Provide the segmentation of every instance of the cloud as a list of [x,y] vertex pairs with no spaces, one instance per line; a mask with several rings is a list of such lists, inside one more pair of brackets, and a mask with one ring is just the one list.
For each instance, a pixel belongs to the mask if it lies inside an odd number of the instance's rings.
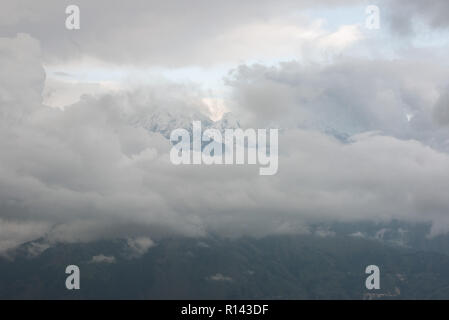
[[[360,28],[365,20],[364,4],[356,0],[322,0],[318,1],[302,0],[287,0],[211,1],[197,0],[188,2],[145,0],[132,0],[125,4],[117,0],[77,1],[81,14],[81,30],[70,31],[65,28],[65,8],[74,3],[68,0],[59,1],[43,0],[38,2],[30,0],[19,0],[2,4],[0,15],[0,36],[13,37],[17,33],[27,33],[41,42],[45,64],[62,64],[73,61],[107,65],[164,66],[169,68],[185,66],[208,66],[266,59],[290,58],[309,59],[317,55],[340,54],[342,49],[363,38]],[[446,0],[434,0],[430,6],[418,0],[400,0],[396,1],[379,1],[381,25],[390,25],[400,36],[397,40],[414,33],[425,33],[427,29],[444,30],[448,25],[449,7]],[[329,19],[325,13],[337,8],[336,14]],[[340,17],[338,10],[349,11]],[[328,20],[317,18],[321,12]]]
[[213,275],[212,275],[206,278],[208,280],[220,282],[232,282],[233,280],[233,278],[228,276],[226,276],[220,273],[218,273]]
[[[377,131],[402,139],[416,139],[437,148],[447,148],[445,142],[448,132],[437,124],[444,120],[443,114],[447,103],[440,97],[441,88],[446,86],[447,72],[431,61],[404,59],[394,61],[377,59],[341,58],[327,65],[303,64],[295,61],[282,63],[269,67],[260,64],[242,65],[231,71],[227,78],[227,83],[233,90],[234,103],[229,105],[231,110],[240,114],[243,122],[251,126],[272,126],[284,128],[299,128],[317,130],[345,137],[368,131]],[[432,117],[434,106],[437,102],[436,115]]]
[[354,237],[361,238],[366,238],[366,235],[363,233],[359,231],[354,233],[353,233],[348,236]]
[[90,262],[93,263],[105,263],[109,264],[114,263],[116,262],[116,258],[113,256],[106,256],[102,254],[94,256],[93,256]]
[[137,258],[145,254],[149,249],[155,245],[153,241],[150,238],[146,237],[140,237],[136,238],[131,238],[127,239],[128,249],[129,249],[128,256],[131,258]]
[[330,230],[327,228],[317,228],[319,229],[315,230],[314,234],[320,237],[326,238],[327,237],[332,237],[336,235],[336,233],[335,232]]
[[210,245],[202,241],[199,241],[197,244],[198,247],[203,248],[210,248]]
[[[144,0],[132,0],[125,5],[119,1],[95,1],[79,0],[75,3],[80,7],[81,29],[72,32],[65,29],[65,8],[74,3],[68,0],[60,1],[45,0],[37,2],[29,0],[19,0],[3,4],[0,16],[0,35],[12,36],[17,32],[28,33],[42,42],[44,61],[54,63],[76,59],[88,58],[105,62],[123,64],[179,66],[188,65],[209,65],[239,59],[255,58],[254,54],[261,50],[269,56],[275,51],[285,53],[285,49],[294,47],[306,34],[304,19],[301,14],[304,10],[322,6],[335,7],[358,3],[354,0],[329,1],[291,0],[271,1],[267,0],[231,1],[211,1],[197,0],[188,2]],[[288,40],[281,43],[283,47],[279,47],[279,40]],[[318,31],[312,27],[312,32]]]
[[[446,192],[449,187],[449,156],[444,150],[444,129],[434,125],[433,108],[440,95],[439,85],[447,74],[435,65],[366,60],[338,61],[329,65],[306,67],[294,62],[268,67],[260,65],[242,66],[232,73],[229,80],[232,96],[229,102],[248,124],[262,127],[275,123],[283,128],[279,138],[279,172],[273,177],[258,176],[257,166],[173,166],[169,159],[170,146],[164,134],[174,127],[187,125],[192,118],[206,118],[208,106],[204,103],[200,88],[183,84],[147,86],[138,90],[83,96],[80,101],[61,110],[43,105],[41,96],[45,75],[42,67],[38,41],[28,36],[19,35],[14,38],[0,38],[0,65],[8,67],[8,73],[0,74],[0,253],[42,236],[47,243],[88,241],[105,238],[128,238],[129,257],[136,257],[146,253],[160,237],[179,235],[199,237],[215,234],[230,236],[309,232],[308,224],[321,221],[388,221],[392,219],[433,223],[432,233],[449,231],[449,202]],[[348,134],[344,140],[324,131],[332,125],[335,130]],[[406,113],[414,113],[413,121],[407,121]],[[438,141],[429,139],[434,134]]]
[[[49,230],[49,225],[44,222],[28,220],[29,221],[17,221],[12,219],[8,220],[0,218],[0,255],[7,253],[11,249],[13,249],[23,243],[33,240],[42,236]],[[37,254],[43,251],[38,249],[44,249],[34,245],[30,247],[30,254],[32,255]]]
[[393,30],[401,34],[410,34],[418,31],[418,28],[423,29],[415,22],[421,22],[432,28],[440,29],[447,28],[449,25],[448,19],[449,15],[449,5],[447,1],[441,0],[432,0],[431,5],[427,5],[421,1],[417,0],[400,0],[398,1],[381,1],[381,7],[386,9],[388,20]]
[[14,38],[0,38],[0,67],[2,71],[2,75],[0,78],[0,93],[1,113],[2,119],[8,119],[8,121],[16,121],[39,108],[42,101],[42,91],[44,86],[45,74],[41,61],[41,51],[39,42],[26,34],[19,34]]
[[439,125],[446,126],[449,124],[449,94],[446,90],[446,92],[442,92],[440,96],[436,102],[434,108],[434,114],[433,112],[434,119]]

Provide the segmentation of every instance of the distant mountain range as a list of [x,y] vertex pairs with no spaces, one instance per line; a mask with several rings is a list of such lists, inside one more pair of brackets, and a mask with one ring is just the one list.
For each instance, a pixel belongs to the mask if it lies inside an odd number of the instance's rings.
[[231,113],[225,113],[221,119],[215,122],[203,114],[198,112],[190,114],[175,114],[166,110],[158,110],[157,112],[153,112],[145,116],[139,115],[134,115],[128,116],[129,123],[136,127],[141,127],[151,132],[158,132],[168,139],[170,138],[170,134],[174,129],[182,128],[191,132],[192,128],[192,121],[201,121],[202,129],[217,129],[223,132],[226,129],[236,129],[241,127],[237,118]]

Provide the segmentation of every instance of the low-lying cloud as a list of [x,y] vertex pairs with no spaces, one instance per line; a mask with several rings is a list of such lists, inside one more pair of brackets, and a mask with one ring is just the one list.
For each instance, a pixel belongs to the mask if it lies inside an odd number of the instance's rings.
[[[433,107],[439,96],[440,71],[429,68],[410,70],[407,65],[393,66],[387,62],[359,61],[353,64],[336,62],[318,72],[306,71],[294,63],[268,69],[262,66],[243,66],[229,82],[234,94],[232,103],[248,125],[268,126],[277,124],[282,130],[279,139],[279,170],[275,176],[258,176],[257,166],[173,166],[169,157],[170,145],[166,137],[150,126],[153,122],[180,125],[208,109],[193,87],[175,85],[167,87],[144,87],[136,91],[82,97],[79,102],[62,110],[43,105],[41,96],[45,78],[40,56],[39,42],[25,34],[12,38],[0,38],[0,65],[9,71],[0,75],[0,252],[4,252],[32,239],[45,238],[48,243],[87,241],[103,238],[126,237],[133,256],[144,254],[160,236],[181,235],[198,237],[214,234],[229,236],[308,232],[308,223],[323,221],[388,221],[392,219],[433,223],[433,233],[449,231],[449,199],[446,192],[449,188],[449,155],[444,152],[444,133],[434,128]],[[333,129],[348,134],[344,140],[324,130],[330,123],[336,123]],[[430,141],[428,137],[437,132],[440,140]],[[413,121],[407,121],[407,111],[414,115]],[[415,72],[423,75],[415,82]],[[389,74],[391,83],[383,82]],[[313,123],[302,122],[311,118]]]

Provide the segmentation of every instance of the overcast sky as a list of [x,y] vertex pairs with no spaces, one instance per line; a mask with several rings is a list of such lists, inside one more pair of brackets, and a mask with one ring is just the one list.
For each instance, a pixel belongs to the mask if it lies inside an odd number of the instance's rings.
[[[432,223],[432,234],[449,231],[449,87],[448,52],[449,2],[442,0],[426,1],[302,1],[298,0],[242,1],[19,1],[1,2],[0,19],[0,237],[0,255],[26,241],[43,238],[50,244],[60,241],[88,241],[100,238],[120,237],[157,239],[169,235],[205,236],[215,234],[229,236],[308,232],[308,223],[324,221],[388,221],[392,219]],[[231,112],[245,128],[282,128],[279,140],[279,170],[275,176],[258,176],[258,166],[174,166],[169,159],[170,144],[162,134],[148,131],[143,125],[149,121],[165,122],[167,114],[176,119],[192,119],[199,115],[218,121],[226,112]],[[80,30],[67,30],[65,9],[71,3],[80,7]],[[365,8],[373,4],[380,8],[380,29],[367,29]]]

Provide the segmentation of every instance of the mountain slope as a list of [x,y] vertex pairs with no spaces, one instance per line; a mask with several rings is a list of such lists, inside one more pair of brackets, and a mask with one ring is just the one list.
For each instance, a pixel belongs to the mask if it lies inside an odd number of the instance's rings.
[[[125,240],[103,241],[87,244],[60,244],[46,250],[36,257],[31,258],[25,244],[17,253],[14,260],[0,259],[0,298],[38,299],[96,299],[101,298],[124,299],[342,299],[392,298],[397,299],[413,298],[449,298],[449,257],[441,254],[388,246],[379,242],[351,237],[275,236],[260,239],[244,238],[232,240],[219,238],[195,239],[168,239],[160,241],[139,258],[128,255],[129,248]],[[68,291],[65,287],[65,267],[70,264],[79,265],[81,272],[81,290]],[[378,265],[381,271],[381,290],[368,291],[365,287],[365,267],[371,264]],[[92,262],[92,256],[101,255],[114,257],[115,262]]]

